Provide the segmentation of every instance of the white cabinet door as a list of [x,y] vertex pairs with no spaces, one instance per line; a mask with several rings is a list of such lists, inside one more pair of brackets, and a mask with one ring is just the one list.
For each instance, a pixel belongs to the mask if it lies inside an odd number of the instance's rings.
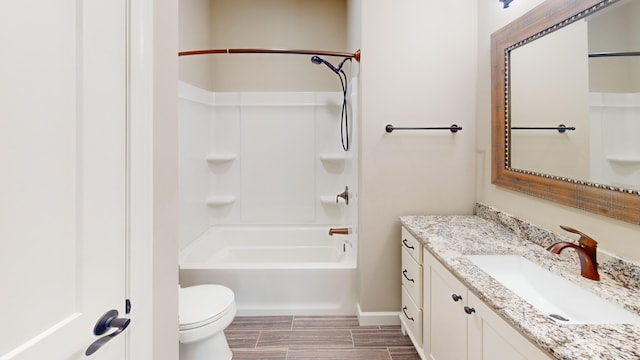
[[425,302],[423,311],[425,352],[434,360],[548,360],[552,358],[529,341],[505,321],[470,291],[441,264],[435,257],[425,250],[424,255],[425,282],[424,287],[424,296]]
[[548,360],[551,358],[526,339],[480,300],[473,293],[468,292],[468,306],[476,310],[468,319],[468,360]]
[[[0,2],[0,233],[0,282],[3,291],[0,297],[3,325],[0,329],[0,359],[84,359],[86,347],[99,338],[92,333],[96,320],[110,309],[117,309],[123,317],[125,304],[126,194],[126,0],[27,0]],[[94,355],[92,359],[125,359],[125,336],[117,336]]]
[[[430,312],[429,319],[425,317],[425,321],[429,321],[429,325],[425,325],[425,331],[424,338],[429,341],[425,346],[425,351],[435,360],[457,360],[466,359],[467,353],[467,314],[463,311],[466,303],[466,288],[459,282],[430,255],[425,252],[425,278],[429,277],[427,286],[425,282],[425,293],[424,313]],[[430,291],[426,290],[429,285]]]

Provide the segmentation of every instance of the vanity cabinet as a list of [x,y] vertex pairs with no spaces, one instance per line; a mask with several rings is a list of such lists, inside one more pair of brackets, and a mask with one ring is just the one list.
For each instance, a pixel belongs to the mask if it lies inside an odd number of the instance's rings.
[[436,360],[500,360],[551,359],[549,356],[526,339],[471,292],[429,252],[425,249],[423,253],[424,281],[423,298],[424,302],[423,337],[423,351],[426,358]]
[[402,294],[401,298],[402,306],[401,311],[399,315],[403,331],[408,334],[420,354],[423,339],[422,334],[422,317],[423,275],[422,258],[423,252],[421,243],[403,227],[402,229],[401,244],[402,267],[400,276],[402,281]]

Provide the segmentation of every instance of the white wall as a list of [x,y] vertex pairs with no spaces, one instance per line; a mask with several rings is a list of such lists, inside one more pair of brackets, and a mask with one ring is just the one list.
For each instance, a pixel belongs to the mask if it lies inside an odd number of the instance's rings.
[[[635,1],[631,3],[634,9],[628,13],[628,19],[635,19],[628,22],[629,26],[629,34],[636,34],[630,38],[629,48],[634,49],[640,49],[640,36],[637,35],[640,34],[640,22],[636,20],[640,17],[640,2]],[[640,57],[636,56],[631,59],[631,71],[630,69],[631,78],[635,80],[632,85],[632,91],[636,92],[640,92]]]
[[[211,7],[210,0],[179,0],[179,50],[184,51],[210,49],[212,44],[211,37]],[[179,58],[179,79],[192,85],[208,90],[212,90],[211,67],[211,55],[200,55],[198,56],[183,56]]]
[[[632,1],[616,4],[596,14],[588,21],[589,33],[589,52],[614,52],[637,51],[640,47],[640,24],[637,20],[640,16],[640,2]],[[640,92],[640,57],[630,57],[591,58],[589,62],[590,90],[596,92]]]
[[[433,1],[411,0],[402,2],[384,1],[361,1],[362,58],[360,72],[361,77],[360,170],[359,262],[360,306],[363,312],[398,311],[400,306],[400,229],[399,216],[413,214],[471,214],[474,206],[474,121],[476,69],[476,1]],[[463,131],[453,134],[448,131],[399,131],[389,134],[385,133],[385,125],[390,123],[398,127],[449,126],[455,123],[463,127]]]
[[[181,0],[179,8],[179,51],[209,49],[246,48],[299,49],[327,50],[353,53],[356,49],[346,48],[346,0],[301,1],[291,0]],[[329,73],[327,68],[310,63],[310,55],[233,55],[219,54],[186,56],[179,57],[179,68],[180,80],[210,91],[334,91],[340,90],[340,81]],[[336,65],[342,58],[324,57]]]
[[559,225],[567,225],[581,230],[597,240],[600,248],[636,261],[640,260],[640,247],[638,243],[638,233],[640,226],[630,224],[600,216],[583,211],[500,188],[491,184],[491,150],[490,43],[490,34],[542,2],[537,0],[519,0],[513,2],[507,10],[483,1],[478,1],[478,52],[476,56],[478,60],[477,107],[477,130],[476,134],[477,152],[477,168],[476,179],[478,200],[549,229],[560,232]]
[[176,54],[178,50],[178,1],[134,0],[131,4],[131,98],[131,198],[130,248],[128,254],[132,264],[129,276],[130,295],[132,303],[132,317],[135,324],[127,330],[130,342],[129,359],[142,359],[174,360],[178,358],[178,295],[177,291],[178,275],[178,189],[177,98],[178,64]]
[[[346,217],[349,221],[349,224],[344,224],[351,226],[354,233],[359,233],[358,217],[359,201],[359,172],[360,156],[359,151],[360,147],[361,101],[360,63],[353,60],[349,67],[350,72],[349,93],[350,113],[351,141],[348,160],[345,163],[345,176],[351,176],[351,180],[348,182],[351,195],[352,195],[350,200],[352,204]],[[361,48],[361,0],[347,0],[347,49],[354,51]],[[357,250],[357,244],[352,244],[354,245]]]
[[153,192],[154,245],[153,249],[153,315],[154,321],[153,342],[153,355],[147,354],[150,358],[160,360],[173,360],[177,358],[177,350],[178,300],[177,288],[178,278],[178,158],[178,116],[177,101],[178,61],[175,55],[178,47],[178,23],[176,16],[178,5],[176,1],[155,1],[153,13],[154,17],[154,26],[153,43],[154,49],[153,80]]
[[589,82],[588,59],[585,55],[588,51],[587,26],[586,21],[579,21],[511,51],[510,58],[510,119],[512,127],[556,127],[562,124],[577,130],[562,132],[547,130],[528,130],[516,129],[511,131],[511,167],[518,169],[527,169],[532,171],[577,179],[589,179],[589,147],[590,131],[588,111],[588,92]]
[[[346,49],[346,0],[211,0],[211,39],[213,48],[250,48],[327,50],[345,52],[352,52],[356,49]],[[339,91],[340,83],[336,76],[332,76],[324,66],[315,65],[310,62],[310,56],[302,55],[236,55],[210,55],[212,67],[212,89],[216,91]],[[335,65],[341,58],[324,57]]]

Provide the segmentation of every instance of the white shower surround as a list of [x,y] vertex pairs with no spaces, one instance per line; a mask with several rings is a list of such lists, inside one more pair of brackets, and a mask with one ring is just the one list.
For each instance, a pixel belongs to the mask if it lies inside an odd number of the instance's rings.
[[179,83],[180,151],[180,285],[185,286],[210,283],[226,285],[235,292],[239,315],[355,315],[357,280],[356,266],[357,242],[356,234],[328,236],[329,227],[350,227],[357,233],[356,218],[357,195],[351,198],[348,207],[342,199],[336,204],[336,195],[349,186],[351,195],[357,194],[354,152],[343,152],[340,140],[341,93],[310,92],[276,93],[211,93],[185,83]]
[[640,143],[637,138],[637,134],[640,134],[640,93],[599,93],[591,92],[590,97],[591,157],[591,181],[616,186],[640,190]]
[[182,287],[212,283],[226,286],[234,290],[239,315],[356,315],[357,284],[355,238],[350,235],[339,235],[329,236],[324,226],[221,226],[211,228],[180,252],[180,283]]
[[342,98],[341,92],[243,93],[211,93],[185,83],[179,83],[180,143],[180,245],[181,249],[214,224],[294,224],[325,225],[350,224],[355,217],[355,205],[335,204],[335,196],[349,186],[352,193],[356,192],[355,170],[353,152],[343,152],[340,141],[340,113]]

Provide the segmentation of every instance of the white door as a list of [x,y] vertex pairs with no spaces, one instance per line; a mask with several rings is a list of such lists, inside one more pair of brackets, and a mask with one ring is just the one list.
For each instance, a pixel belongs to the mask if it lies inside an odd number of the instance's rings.
[[[0,330],[0,359],[86,359],[85,350],[99,337],[93,334],[93,328],[99,317],[112,308],[125,317],[126,195],[126,0],[0,0],[0,312],[2,319]],[[116,336],[93,355],[92,359],[125,359],[125,336]]]

